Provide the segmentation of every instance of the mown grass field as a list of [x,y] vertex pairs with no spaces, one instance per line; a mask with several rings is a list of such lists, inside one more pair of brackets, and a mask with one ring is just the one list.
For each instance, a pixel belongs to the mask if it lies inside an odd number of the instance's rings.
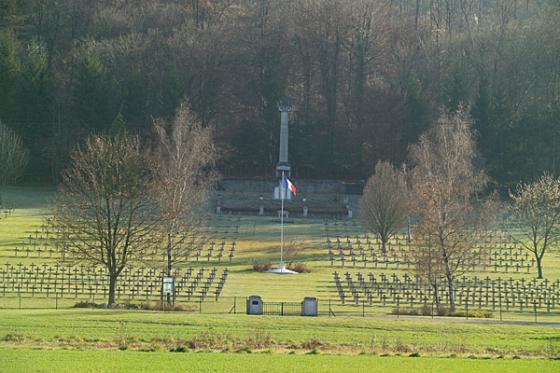
[[82,372],[159,371],[278,372],[284,370],[296,372],[368,371],[444,371],[471,372],[529,371],[554,372],[560,370],[560,360],[551,360],[559,354],[560,332],[556,326],[451,323],[434,321],[339,318],[255,317],[243,315],[216,315],[106,310],[2,310],[0,314],[0,356],[3,362],[2,372]]
[[304,353],[316,347],[325,352],[357,354],[362,352],[389,353],[419,353],[423,355],[444,356],[451,354],[496,357],[502,356],[537,357],[551,357],[560,341],[560,330],[551,324],[533,325],[452,322],[410,319],[390,320],[379,318],[307,318],[295,317],[231,315],[170,313],[147,311],[67,309],[63,310],[1,310],[0,331],[2,346],[41,348],[89,347],[112,348],[125,347],[132,350],[161,349],[167,350],[177,347],[184,347],[193,350],[207,350],[218,351],[244,349],[258,350],[269,349],[277,351],[291,350]]
[[123,351],[90,351],[56,350],[9,349],[2,351],[3,363],[3,371],[7,373],[16,372],[98,372],[222,372],[329,372],[455,372],[459,373],[482,372],[490,373],[513,372],[529,372],[552,373],[560,370],[560,362],[541,360],[534,361],[520,360],[481,360],[448,358],[444,359],[399,357],[384,357],[368,355],[352,356],[324,355],[284,355],[264,353],[255,354],[211,353],[174,353],[156,352],[152,353]]
[[[532,313],[504,312],[505,324],[499,323],[496,312],[491,320],[467,320],[456,318],[400,317],[389,315],[390,308],[366,308],[364,317],[360,317],[363,310],[360,306],[332,306],[338,317],[328,317],[324,311],[319,318],[244,316],[244,298],[256,293],[268,301],[299,301],[305,296],[315,296],[321,299],[337,298],[332,283],[332,269],[325,256],[322,220],[295,219],[285,227],[286,242],[302,246],[296,260],[308,264],[313,272],[291,276],[280,276],[252,271],[253,261],[277,263],[279,259],[279,226],[271,217],[242,217],[237,252],[233,262],[216,264],[231,270],[220,302],[203,303],[202,313],[196,308],[190,313],[141,311],[72,309],[75,299],[58,299],[56,311],[54,298],[21,299],[21,306],[18,298],[0,298],[0,371],[12,372],[199,371],[298,371],[436,371],[479,372],[528,371],[551,372],[560,371],[560,361],[551,359],[560,356],[560,313],[539,314],[539,324],[534,324]],[[54,190],[43,188],[9,189],[2,195],[16,207],[14,214],[0,221],[0,261],[29,264],[38,260],[11,256],[14,246],[43,223],[49,212],[48,208],[55,195]],[[545,258],[545,275],[553,281],[560,276],[560,254],[551,251]],[[228,314],[235,298],[239,314]],[[477,276],[497,276],[494,272]],[[530,278],[533,274],[514,274]]]

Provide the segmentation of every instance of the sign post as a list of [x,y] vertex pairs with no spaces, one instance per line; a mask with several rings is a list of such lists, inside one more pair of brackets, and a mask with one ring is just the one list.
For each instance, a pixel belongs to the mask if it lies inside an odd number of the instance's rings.
[[[163,296],[165,294],[168,303],[169,303],[173,304],[175,299],[174,277],[163,277],[162,282],[162,298]],[[162,299],[162,303],[163,303],[163,299]]]

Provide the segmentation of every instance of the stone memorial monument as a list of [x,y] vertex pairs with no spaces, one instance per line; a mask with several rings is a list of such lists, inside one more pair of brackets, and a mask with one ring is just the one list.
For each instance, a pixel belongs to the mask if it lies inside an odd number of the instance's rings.
[[289,163],[288,152],[289,124],[289,112],[293,111],[294,107],[291,99],[287,97],[284,97],[278,101],[277,106],[281,114],[280,138],[279,159],[276,168],[276,176],[277,182],[274,190],[274,194],[273,198],[277,200],[282,198],[290,200],[291,198],[291,193],[286,193],[286,190],[282,186],[282,177],[283,173],[287,177],[291,177],[291,168]]
[[288,191],[283,179],[291,176],[291,170],[288,158],[288,136],[289,112],[293,111],[293,106],[292,102],[287,96],[278,101],[278,109],[281,114],[280,143],[279,160],[276,169],[276,178],[277,180],[274,192],[274,199],[280,199],[282,203],[282,207],[280,213],[281,228],[280,263],[277,267],[270,270],[269,272],[277,274],[295,274],[297,273],[287,268],[286,267],[283,261],[284,241],[284,233],[283,229],[284,223],[284,200],[290,200],[292,196],[292,192]]

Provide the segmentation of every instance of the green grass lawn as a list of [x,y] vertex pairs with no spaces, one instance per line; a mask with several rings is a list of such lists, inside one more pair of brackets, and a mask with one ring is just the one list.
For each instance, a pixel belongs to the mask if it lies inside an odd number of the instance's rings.
[[[322,316],[317,318],[245,316],[244,297],[254,294],[261,295],[265,301],[300,301],[305,296],[315,296],[321,299],[337,299],[332,280],[332,271],[404,273],[408,270],[382,270],[330,267],[324,247],[324,227],[321,219],[295,219],[285,226],[286,242],[301,245],[296,261],[309,264],[312,273],[284,276],[254,272],[251,265],[255,262],[276,264],[279,260],[279,226],[271,217],[242,217],[234,263],[211,264],[231,269],[220,302],[207,302],[193,312],[169,313],[142,311],[70,309],[77,299],[32,298],[0,297],[0,372],[147,371],[314,371],[452,371],[463,372],[560,371],[559,362],[545,359],[560,356],[560,312],[539,313],[539,324],[532,324],[532,313],[505,312],[502,317],[511,323],[499,324],[496,311],[493,320],[467,320],[455,318],[397,317],[389,315],[390,307],[365,308],[365,318],[360,317],[364,309],[360,306],[332,305],[337,317],[327,317],[325,302],[319,304]],[[0,220],[0,263],[53,263],[52,259],[13,257],[13,249],[45,221],[55,190],[43,188],[12,188],[3,193],[4,198],[16,207],[14,214]],[[560,277],[560,257],[557,252],[549,252],[545,258],[545,275],[553,281]],[[489,273],[473,274],[479,276],[533,278],[534,274]],[[229,314],[235,298],[238,314]],[[168,352],[178,348],[187,351],[182,353]],[[418,352],[421,358],[407,357]],[[318,355],[307,355],[315,349]]]
[[384,357],[368,355],[352,356],[328,355],[295,355],[260,353],[256,354],[236,353],[178,353],[115,351],[36,350],[32,349],[9,349],[1,348],[2,372],[73,372],[250,372],[362,372],[459,372],[463,373],[474,372],[534,372],[547,373],[558,372],[560,368],[560,361],[540,360],[483,360],[448,358],[441,359],[388,356]]

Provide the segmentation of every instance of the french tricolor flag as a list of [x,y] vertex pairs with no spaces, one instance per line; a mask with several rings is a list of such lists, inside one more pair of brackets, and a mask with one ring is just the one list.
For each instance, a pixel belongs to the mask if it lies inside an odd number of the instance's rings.
[[283,188],[286,189],[290,190],[293,195],[296,196],[297,194],[296,189],[294,185],[287,177],[283,175]]

